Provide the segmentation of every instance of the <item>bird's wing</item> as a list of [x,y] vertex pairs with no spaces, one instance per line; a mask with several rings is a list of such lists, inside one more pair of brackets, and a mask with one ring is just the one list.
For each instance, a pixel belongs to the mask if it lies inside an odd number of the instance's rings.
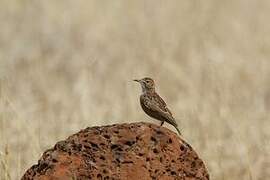
[[144,105],[149,109],[152,111],[159,113],[160,115],[166,118],[167,121],[168,119],[168,123],[172,124],[172,125],[177,127],[177,124],[170,111],[167,107],[165,102],[161,99],[162,98],[158,96],[158,98],[154,97],[152,98],[148,98],[148,99],[144,101]]
[[168,112],[172,117],[172,114],[168,107],[167,106],[167,105],[163,99],[156,93],[154,93],[153,97],[153,101],[157,102],[159,106],[163,111]]

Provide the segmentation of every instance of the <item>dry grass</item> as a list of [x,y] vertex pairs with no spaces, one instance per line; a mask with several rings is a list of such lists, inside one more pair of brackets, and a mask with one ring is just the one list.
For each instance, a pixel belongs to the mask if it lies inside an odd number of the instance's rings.
[[178,119],[185,138],[197,151],[206,163],[212,178],[216,180],[222,179],[237,180],[241,179],[264,180],[270,176],[270,33],[270,0],[254,1],[235,0],[219,1],[210,0],[168,1],[157,0],[143,1],[118,1],[88,0],[69,1],[5,0],[0,0],[0,7],[0,131],[0,179],[19,179],[28,167],[36,163],[43,151],[52,146],[58,141],[79,130],[88,126],[125,122],[144,121],[152,121],[141,110],[138,101],[140,87],[130,80],[150,75],[157,81],[159,93],[163,96]]

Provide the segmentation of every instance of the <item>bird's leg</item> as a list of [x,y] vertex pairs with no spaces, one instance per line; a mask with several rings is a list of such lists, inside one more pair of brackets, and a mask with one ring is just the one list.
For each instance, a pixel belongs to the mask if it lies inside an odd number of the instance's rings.
[[163,120],[160,125],[161,127],[164,123],[164,122]]

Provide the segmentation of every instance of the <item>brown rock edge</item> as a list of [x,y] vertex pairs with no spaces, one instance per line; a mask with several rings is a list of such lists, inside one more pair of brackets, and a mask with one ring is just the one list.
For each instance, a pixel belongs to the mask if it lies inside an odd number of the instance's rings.
[[187,180],[196,179],[205,180],[209,179],[209,175],[203,162],[192,148],[183,140],[173,132],[166,128],[157,125],[140,122],[142,123],[119,124],[97,127],[89,127],[69,137],[66,140],[58,142],[52,149],[45,151],[37,165],[34,165],[23,174],[22,180],[40,179],[45,180],[54,179],[61,180],[59,179],[67,180],[71,179],[82,180],[90,179],[125,180],[135,180],[139,179],[144,180],[162,179],[163,180],[176,179]]

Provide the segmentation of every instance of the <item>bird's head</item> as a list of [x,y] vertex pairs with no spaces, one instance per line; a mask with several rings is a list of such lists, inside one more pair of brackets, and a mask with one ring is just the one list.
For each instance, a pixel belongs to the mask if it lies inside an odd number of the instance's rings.
[[148,92],[154,92],[155,90],[155,85],[154,80],[148,77],[145,77],[145,78],[138,80],[137,79],[133,81],[139,82],[141,85],[143,93]]

